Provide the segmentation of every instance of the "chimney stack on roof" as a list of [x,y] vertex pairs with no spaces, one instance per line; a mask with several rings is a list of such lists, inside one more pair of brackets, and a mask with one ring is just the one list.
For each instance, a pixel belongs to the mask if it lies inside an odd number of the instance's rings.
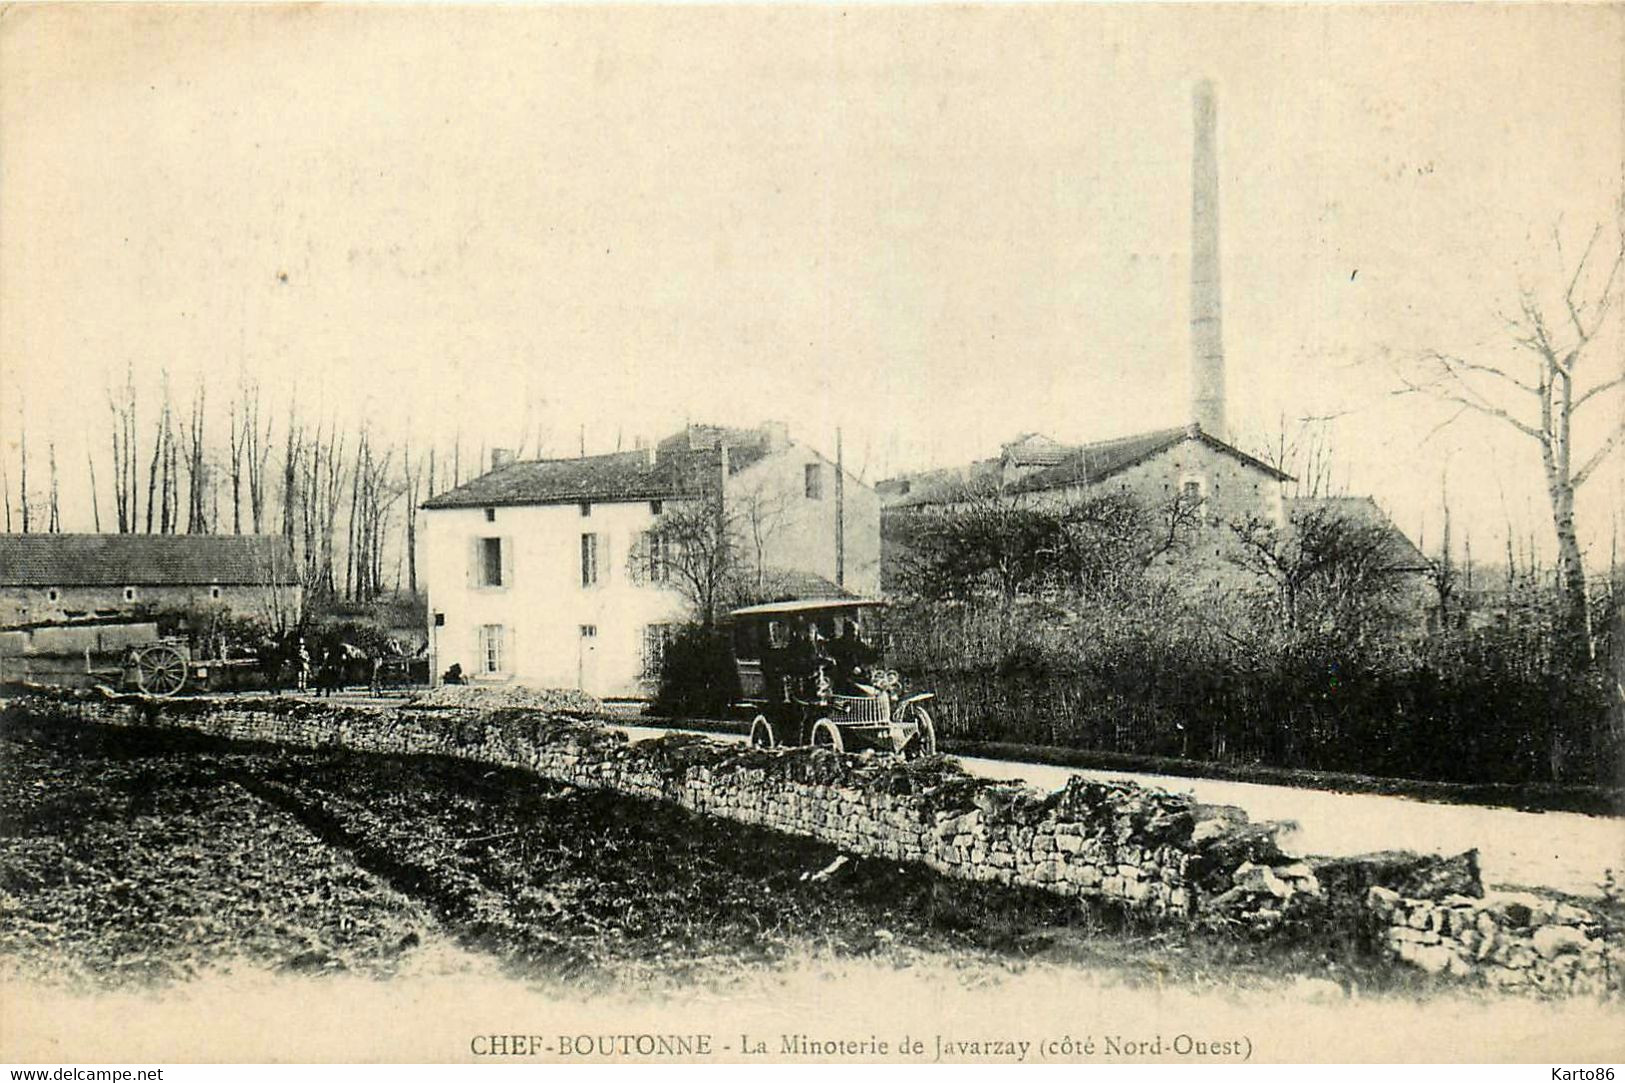
[[1216,101],[1212,83],[1204,78],[1196,85],[1193,95],[1194,140],[1192,170],[1192,245],[1190,313],[1191,365],[1191,421],[1219,440],[1228,439],[1225,418],[1225,388],[1221,312],[1219,233],[1219,187],[1216,140]]
[[514,453],[511,449],[499,447],[493,447],[490,452],[490,469],[495,470],[510,464],[516,459]]
[[788,424],[782,421],[769,420],[762,423],[760,429],[765,444],[768,451],[780,451],[789,445]]

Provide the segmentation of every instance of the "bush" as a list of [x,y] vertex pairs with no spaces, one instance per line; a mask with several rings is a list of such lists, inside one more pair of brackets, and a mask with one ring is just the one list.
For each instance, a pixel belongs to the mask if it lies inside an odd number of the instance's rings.
[[1188,598],[1149,592],[1117,605],[1097,596],[1069,608],[1020,598],[1009,604],[920,603],[892,618],[898,660],[911,679],[938,692],[941,731],[949,738],[1051,745],[1103,751],[1458,782],[1616,782],[1622,742],[1608,722],[1609,689],[1600,669],[1578,677],[1553,665],[1553,630],[1539,622],[1444,630],[1424,640],[1343,635],[1335,628],[1292,629],[1259,617],[1256,598],[1245,596]]
[[740,692],[729,639],[722,631],[699,624],[688,624],[676,630],[666,646],[659,675],[658,689],[652,706],[656,712],[664,715],[715,718],[724,717]]

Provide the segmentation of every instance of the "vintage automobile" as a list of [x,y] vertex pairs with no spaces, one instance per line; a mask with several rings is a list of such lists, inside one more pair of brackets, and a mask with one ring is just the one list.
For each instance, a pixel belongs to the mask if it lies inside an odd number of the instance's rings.
[[750,741],[755,746],[808,745],[842,751],[880,750],[912,758],[934,754],[938,748],[934,722],[924,705],[935,693],[906,691],[898,674],[877,664],[880,654],[863,639],[868,620],[883,602],[845,598],[796,600],[748,606],[729,613],[734,657],[741,691],[740,713],[750,719]]

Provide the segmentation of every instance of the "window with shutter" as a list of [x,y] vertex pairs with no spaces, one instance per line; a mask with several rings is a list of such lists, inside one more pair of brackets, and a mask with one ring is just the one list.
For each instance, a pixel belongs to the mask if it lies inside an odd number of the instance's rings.
[[480,537],[475,543],[474,569],[473,582],[476,587],[500,587],[505,585],[504,539],[493,537]]
[[482,673],[491,674],[507,673],[504,626],[496,624],[487,624],[480,627],[480,641],[479,664]]
[[582,533],[580,543],[581,585],[585,588],[596,586],[599,579],[599,539],[597,533]]

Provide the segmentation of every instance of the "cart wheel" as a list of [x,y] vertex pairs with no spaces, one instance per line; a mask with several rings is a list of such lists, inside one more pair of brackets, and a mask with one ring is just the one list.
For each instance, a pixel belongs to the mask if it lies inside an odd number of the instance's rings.
[[937,751],[937,737],[933,719],[922,705],[916,703],[907,705],[900,720],[903,724],[911,724],[917,727],[915,734],[906,744],[903,751],[906,758],[913,759],[935,755]]
[[175,647],[167,645],[154,645],[142,649],[136,657],[136,678],[139,689],[145,694],[161,697],[173,696],[184,687],[186,679],[186,660],[181,651]]
[[826,748],[838,752],[844,752],[844,741],[841,735],[839,728],[827,719],[822,719],[815,724],[811,734],[811,745],[816,748]]
[[771,725],[764,715],[757,715],[753,721],[750,732],[750,744],[755,747],[770,748],[776,747],[777,743],[773,729]]

